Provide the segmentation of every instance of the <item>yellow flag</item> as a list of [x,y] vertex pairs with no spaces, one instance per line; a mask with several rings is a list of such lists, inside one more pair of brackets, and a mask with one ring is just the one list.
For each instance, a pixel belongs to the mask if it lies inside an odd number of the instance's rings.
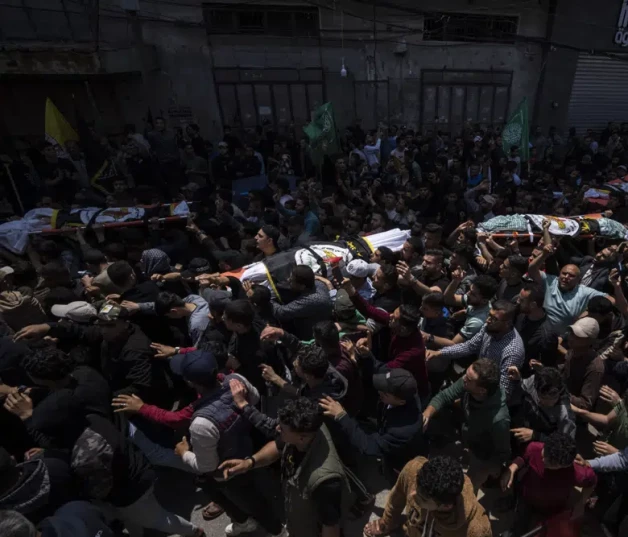
[[67,120],[54,104],[50,98],[46,98],[45,121],[45,137],[48,142],[55,146],[58,153],[65,153],[65,143],[69,140],[79,141],[78,135]]

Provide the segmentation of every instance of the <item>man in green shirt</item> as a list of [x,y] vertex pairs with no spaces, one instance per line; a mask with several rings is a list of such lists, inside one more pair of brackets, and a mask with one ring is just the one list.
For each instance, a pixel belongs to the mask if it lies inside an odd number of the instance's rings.
[[499,366],[492,360],[481,358],[468,367],[463,377],[451,386],[437,394],[430,402],[423,414],[424,430],[428,427],[430,420],[436,413],[460,399],[464,422],[462,429],[462,433],[471,455],[468,474],[476,491],[482,486],[489,476],[498,477],[504,464],[510,460],[510,418],[504,393],[500,387],[500,375]]

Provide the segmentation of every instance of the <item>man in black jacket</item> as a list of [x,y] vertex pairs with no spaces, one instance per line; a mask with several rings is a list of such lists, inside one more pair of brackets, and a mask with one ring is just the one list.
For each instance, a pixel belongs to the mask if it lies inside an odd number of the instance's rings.
[[376,432],[369,433],[362,429],[356,420],[348,415],[340,403],[327,396],[318,401],[325,415],[335,420],[333,430],[340,429],[352,447],[364,455],[383,458],[387,470],[399,472],[407,462],[418,455],[427,455],[427,447],[422,430],[422,416],[418,400],[418,391],[416,381],[411,373],[399,368],[373,376],[373,386],[378,390],[381,402],[378,411]]
[[111,414],[110,403],[111,397],[108,383],[95,369],[83,365],[76,367],[72,359],[66,354],[52,345],[45,345],[34,350],[22,360],[22,367],[31,379],[38,387],[30,390],[29,394],[19,393],[17,386],[7,397],[5,409],[20,418],[34,444],[42,448],[63,448],[81,432],[82,422],[81,417],[94,413],[109,419]]
[[146,336],[137,326],[121,318],[116,318],[120,313],[120,307],[113,307],[107,314],[103,314],[104,309],[110,306],[105,306],[100,315],[109,317],[99,319],[98,324],[91,326],[84,326],[74,323],[47,323],[25,327],[16,334],[16,340],[29,339],[40,339],[47,335],[64,340],[68,340],[86,344],[99,356],[100,371],[108,382],[114,395],[137,395],[144,401],[166,408],[173,404],[172,382],[166,371],[167,365],[158,360],[153,360],[154,353]]

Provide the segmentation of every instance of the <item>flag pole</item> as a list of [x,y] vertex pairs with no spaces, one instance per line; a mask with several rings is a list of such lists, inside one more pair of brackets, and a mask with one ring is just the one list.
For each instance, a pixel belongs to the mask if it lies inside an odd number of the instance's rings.
[[11,173],[9,164],[5,162],[3,164],[5,168],[6,172],[11,184],[20,208],[22,215],[25,214],[24,206],[21,199],[13,177]]

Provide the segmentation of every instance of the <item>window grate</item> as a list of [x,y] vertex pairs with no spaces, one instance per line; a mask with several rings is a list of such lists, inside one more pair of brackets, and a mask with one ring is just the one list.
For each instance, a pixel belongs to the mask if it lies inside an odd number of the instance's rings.
[[204,4],[204,10],[207,32],[211,34],[245,34],[254,35],[315,37],[319,35],[319,16],[318,9],[309,7],[269,5],[257,6],[253,9],[248,6],[239,6],[235,4]]
[[424,30],[423,39],[429,41],[489,42],[495,42],[512,43],[517,34],[518,20],[516,16],[485,15],[454,13],[432,13],[424,14]]

